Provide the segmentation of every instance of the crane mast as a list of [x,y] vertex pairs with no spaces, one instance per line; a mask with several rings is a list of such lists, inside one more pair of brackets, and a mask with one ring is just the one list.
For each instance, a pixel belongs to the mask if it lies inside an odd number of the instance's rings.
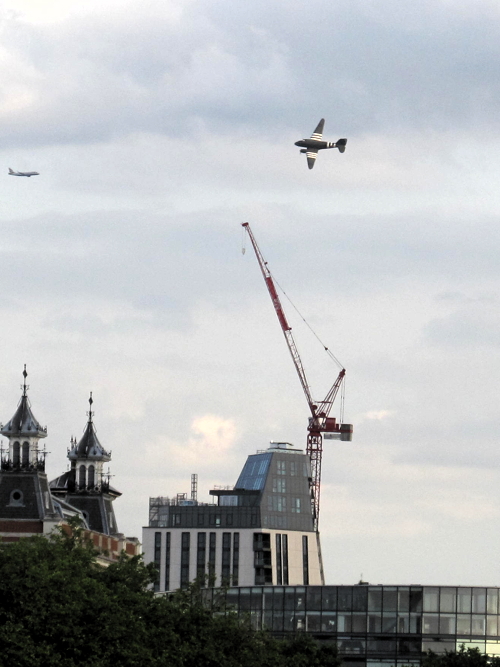
[[346,369],[342,369],[323,401],[316,405],[312,398],[304,367],[273,280],[271,273],[258,245],[248,222],[241,224],[249,235],[258,263],[277,315],[282,330],[311,413],[309,420],[306,452],[310,459],[311,467],[311,505],[314,529],[317,533],[319,524],[321,471],[323,444],[323,431],[327,439],[352,440],[352,424],[337,424],[336,419],[328,416],[344,379]]

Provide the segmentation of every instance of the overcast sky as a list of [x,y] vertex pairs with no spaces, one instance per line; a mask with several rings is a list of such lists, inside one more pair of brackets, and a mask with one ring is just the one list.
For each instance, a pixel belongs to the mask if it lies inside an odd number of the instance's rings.
[[[49,430],[47,472],[51,479],[66,470],[70,436],[82,436],[91,390],[100,443],[112,451],[112,484],[124,493],[114,504],[120,530],[139,537],[148,519],[148,497],[190,491],[190,474],[199,474],[199,499],[207,502],[213,485],[233,485],[248,454],[265,448],[270,440],[284,440],[305,448],[308,409],[251,248],[243,255],[241,222],[249,221],[274,274],[301,313],[347,369],[345,421],[354,423],[353,443],[324,443],[321,530],[327,583],[435,584],[500,586],[500,470],[498,465],[500,378],[500,9],[497,0],[310,0],[306,3],[281,0],[86,0],[4,0],[0,12],[2,36],[0,50],[0,156],[4,175],[0,189],[0,420],[6,422],[15,412],[26,362],[33,413]],[[284,300],[315,398],[322,399],[339,371]],[[322,152],[311,172],[293,142],[310,134],[323,116],[327,140],[348,137],[347,150]],[[32,179],[8,177],[8,168],[41,172]]]

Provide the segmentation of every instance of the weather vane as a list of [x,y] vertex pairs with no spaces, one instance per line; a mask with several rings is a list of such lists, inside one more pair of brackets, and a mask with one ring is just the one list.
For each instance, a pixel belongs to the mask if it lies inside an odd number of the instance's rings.
[[88,418],[89,416],[89,420],[90,424],[92,422],[92,418],[94,414],[94,413],[92,410],[93,399],[92,396],[92,392],[90,392],[89,403],[89,410],[87,413]]
[[23,396],[26,396],[27,394],[27,390],[29,389],[29,385],[26,384],[26,379],[28,375],[27,371],[26,370],[26,364],[24,364],[24,368],[23,372],[24,382],[22,386],[21,384],[21,388],[23,391]]

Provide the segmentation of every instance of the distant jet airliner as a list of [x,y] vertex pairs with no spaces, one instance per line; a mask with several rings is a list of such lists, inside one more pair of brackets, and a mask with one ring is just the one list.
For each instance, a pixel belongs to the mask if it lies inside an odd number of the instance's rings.
[[323,149],[336,148],[342,153],[345,151],[347,140],[346,138],[342,138],[334,142],[329,142],[323,141],[322,136],[325,119],[321,119],[313,133],[309,139],[303,139],[295,143],[295,146],[304,147],[300,152],[306,154],[309,169],[313,169],[318,151]]
[[19,172],[13,171],[10,167],[9,169],[9,175],[20,176],[30,177],[32,176],[39,175],[39,172]]

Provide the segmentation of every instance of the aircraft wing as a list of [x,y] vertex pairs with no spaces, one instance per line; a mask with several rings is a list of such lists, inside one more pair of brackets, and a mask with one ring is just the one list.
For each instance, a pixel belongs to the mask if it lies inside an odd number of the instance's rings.
[[306,153],[306,156],[309,169],[313,169],[317,156],[317,150],[315,150],[311,148],[309,148]]
[[321,119],[318,124],[313,133],[311,136],[311,139],[322,140],[323,131],[325,120]]

